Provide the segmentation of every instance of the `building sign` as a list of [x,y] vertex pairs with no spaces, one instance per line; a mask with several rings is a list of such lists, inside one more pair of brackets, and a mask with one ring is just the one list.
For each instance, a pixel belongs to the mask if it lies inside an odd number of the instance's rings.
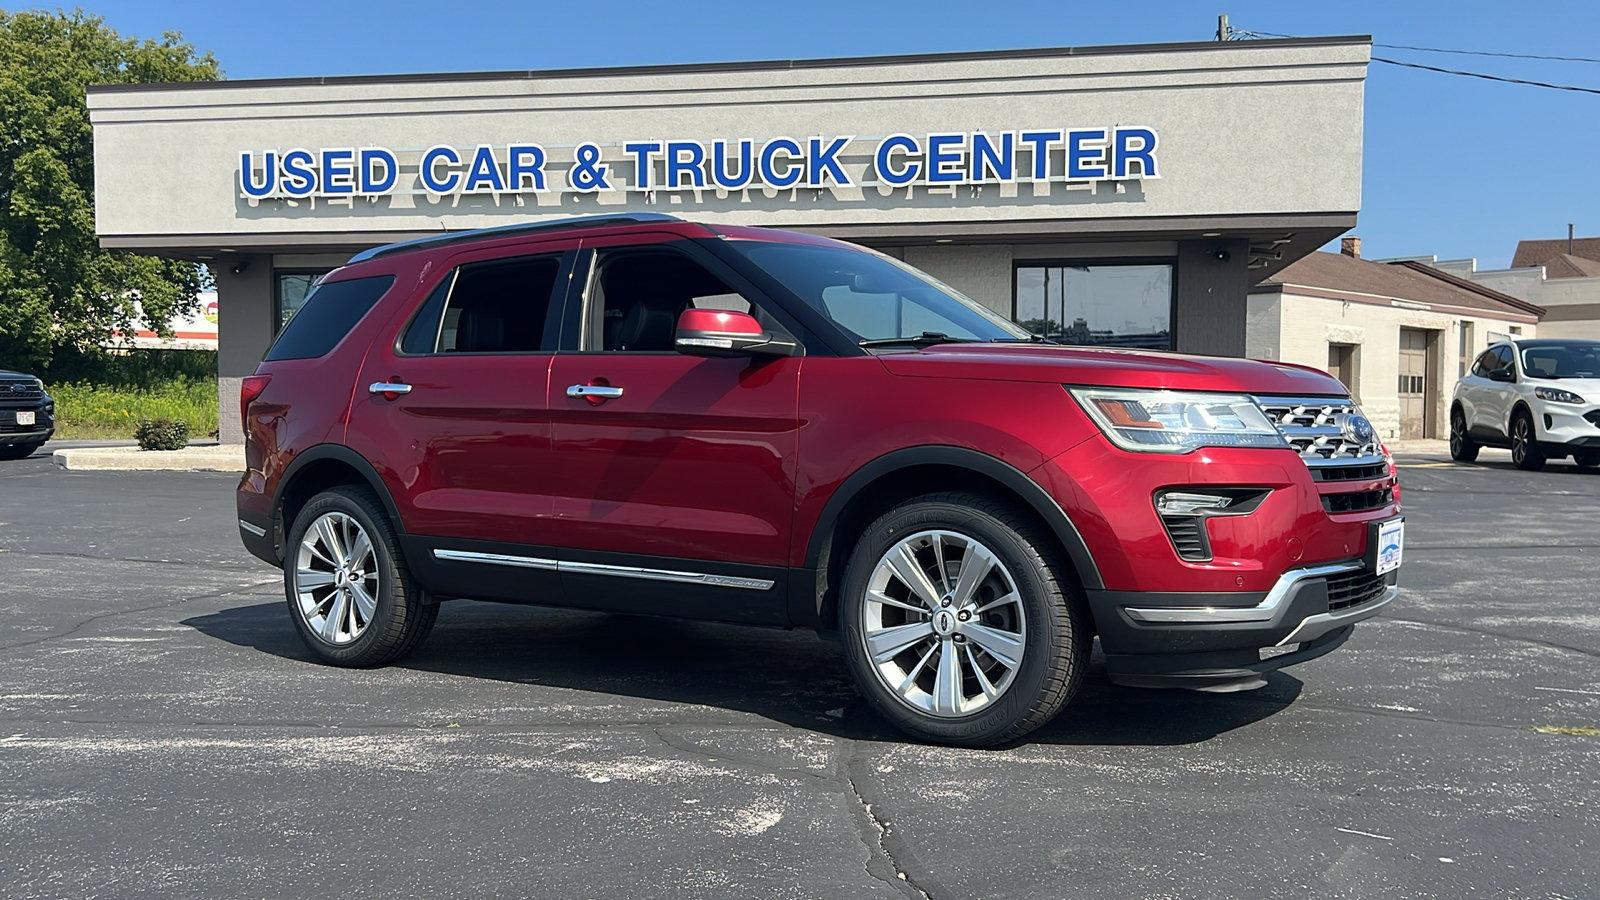
[[[637,140],[605,145],[586,141],[573,146],[571,162],[555,164],[540,143],[480,144],[469,150],[438,144],[419,153],[414,180],[403,183],[398,152],[382,147],[241,151],[238,174],[241,196],[248,199],[378,197],[396,194],[450,195],[519,193],[776,189],[796,188],[948,186],[1040,182],[1087,182],[1159,179],[1157,131],[1151,127],[1120,126],[1086,128],[889,135],[860,141],[854,136],[710,140]],[[853,142],[871,148],[855,150],[867,163],[848,167],[842,161]]]

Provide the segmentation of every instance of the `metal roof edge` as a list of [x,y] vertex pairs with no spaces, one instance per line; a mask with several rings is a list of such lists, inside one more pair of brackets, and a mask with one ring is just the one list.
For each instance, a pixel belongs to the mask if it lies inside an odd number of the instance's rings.
[[467,82],[643,75],[703,74],[840,67],[859,67],[1015,59],[1036,59],[1210,50],[1236,50],[1372,44],[1371,35],[1339,35],[1241,41],[1206,41],[978,51],[851,57],[577,68],[540,70],[293,77],[191,82],[167,82],[91,85],[86,88],[88,94],[148,91],[348,85]]

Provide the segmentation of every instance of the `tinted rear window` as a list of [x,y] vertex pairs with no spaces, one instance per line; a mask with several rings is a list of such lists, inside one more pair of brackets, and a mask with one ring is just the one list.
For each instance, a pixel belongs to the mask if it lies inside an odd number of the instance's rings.
[[386,275],[322,284],[315,288],[287,324],[265,357],[265,361],[314,358],[325,355],[344,338],[394,282],[394,275]]

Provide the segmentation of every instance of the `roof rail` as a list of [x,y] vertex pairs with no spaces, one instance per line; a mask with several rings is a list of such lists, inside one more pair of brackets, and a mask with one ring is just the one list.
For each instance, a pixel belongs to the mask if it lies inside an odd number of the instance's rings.
[[661,213],[619,213],[580,216],[523,223],[427,236],[368,249],[350,258],[347,264],[353,264],[392,254],[474,240],[486,237],[511,236],[558,229],[655,222],[682,221],[679,217]]

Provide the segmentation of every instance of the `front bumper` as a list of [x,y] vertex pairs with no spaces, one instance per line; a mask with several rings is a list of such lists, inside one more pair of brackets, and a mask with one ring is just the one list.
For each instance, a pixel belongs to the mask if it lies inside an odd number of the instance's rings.
[[1262,686],[1265,673],[1320,656],[1342,645],[1356,623],[1376,615],[1397,597],[1398,571],[1378,576],[1369,561],[1352,560],[1290,569],[1265,593],[1156,593],[1095,590],[1086,592],[1099,629],[1110,679],[1117,684],[1144,687],[1180,687],[1207,690],[1239,690]]
[[[28,401],[34,405],[10,406],[0,407],[0,445],[32,444],[43,443],[53,436],[55,430],[54,403],[47,395],[42,403]],[[23,413],[31,412],[35,414],[35,422],[30,425],[16,425],[16,416],[18,412]]]
[[1550,455],[1571,454],[1600,454],[1600,405],[1578,405],[1532,400],[1537,427],[1536,432],[1542,448]]

